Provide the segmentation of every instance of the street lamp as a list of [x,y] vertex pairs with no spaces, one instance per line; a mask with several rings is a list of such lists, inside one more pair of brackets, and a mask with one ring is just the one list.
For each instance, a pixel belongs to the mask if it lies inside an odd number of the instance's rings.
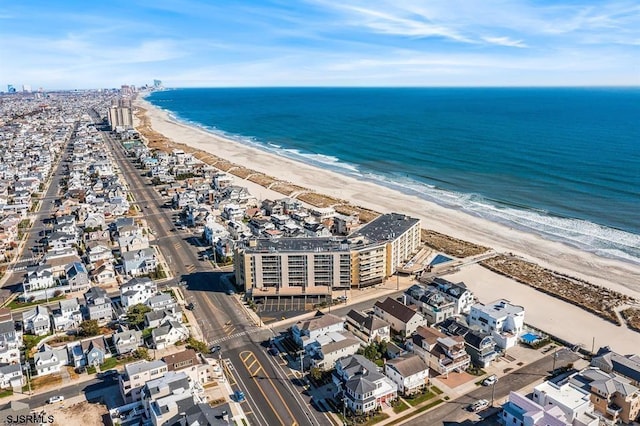
[[492,392],[491,407],[495,406],[494,405],[495,395],[495,386],[498,380],[496,379],[493,383],[492,388]]

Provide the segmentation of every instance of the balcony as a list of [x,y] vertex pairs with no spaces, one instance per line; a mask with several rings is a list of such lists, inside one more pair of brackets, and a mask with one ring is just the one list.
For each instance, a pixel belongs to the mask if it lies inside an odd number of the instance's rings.
[[622,410],[623,409],[615,404],[609,404],[606,410],[607,414],[611,415],[614,419],[618,417],[621,414]]

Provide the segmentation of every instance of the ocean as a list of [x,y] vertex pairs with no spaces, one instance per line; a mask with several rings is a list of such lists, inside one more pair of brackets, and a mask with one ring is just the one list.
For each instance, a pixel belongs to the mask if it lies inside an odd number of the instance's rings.
[[445,206],[605,256],[640,263],[640,88],[242,88],[224,89],[202,88],[166,90],[152,93],[147,99],[180,120],[271,152],[416,195]]

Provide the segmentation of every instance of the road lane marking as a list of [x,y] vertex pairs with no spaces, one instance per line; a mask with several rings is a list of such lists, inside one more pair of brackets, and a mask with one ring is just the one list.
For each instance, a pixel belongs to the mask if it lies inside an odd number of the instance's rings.
[[[278,419],[283,426],[287,424],[282,420],[282,419],[277,411],[276,411],[271,402],[260,385],[260,383],[254,379],[255,383],[257,387],[261,393],[274,414]],[[243,364],[246,368],[245,359],[251,358],[249,357],[256,356],[250,351],[244,351],[240,353],[240,357],[243,362]],[[244,352],[249,354],[245,357],[247,358],[243,357]]]

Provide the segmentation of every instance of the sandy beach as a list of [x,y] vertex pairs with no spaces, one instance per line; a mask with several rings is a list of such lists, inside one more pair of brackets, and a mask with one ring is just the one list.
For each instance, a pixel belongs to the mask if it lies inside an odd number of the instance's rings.
[[[287,181],[323,194],[350,201],[354,204],[383,213],[396,211],[422,219],[422,227],[492,248],[499,252],[512,253],[547,268],[640,299],[640,266],[616,260],[600,257],[557,242],[549,241],[535,235],[519,231],[451,209],[371,183],[298,162],[266,152],[179,122],[171,118],[167,112],[155,107],[145,100],[138,98],[134,104],[146,109],[152,128],[175,142],[208,152],[215,156],[282,180]],[[604,339],[622,328],[607,323],[593,315],[529,288],[529,293],[523,299],[529,312],[546,312],[548,308],[553,310],[553,316],[539,313],[535,325],[543,329],[548,324],[557,323],[554,328],[571,327],[593,327],[581,321],[574,323],[551,318],[561,317],[582,318],[584,314],[607,327],[597,329]],[[517,285],[518,292],[524,286],[506,278],[497,279],[498,275],[479,267],[473,270],[483,277],[481,301],[486,302],[499,297],[510,298],[507,287]],[[247,180],[236,177],[236,183],[247,187],[259,199],[280,198],[284,195],[269,190]],[[640,347],[640,334],[625,330],[625,336],[619,338],[633,341],[636,347]],[[473,274],[466,274],[464,282],[471,283],[474,279]],[[583,336],[581,341],[587,339],[590,347],[592,336]],[[480,270],[485,271],[490,275],[479,274]],[[552,306],[547,298],[556,301]]]

